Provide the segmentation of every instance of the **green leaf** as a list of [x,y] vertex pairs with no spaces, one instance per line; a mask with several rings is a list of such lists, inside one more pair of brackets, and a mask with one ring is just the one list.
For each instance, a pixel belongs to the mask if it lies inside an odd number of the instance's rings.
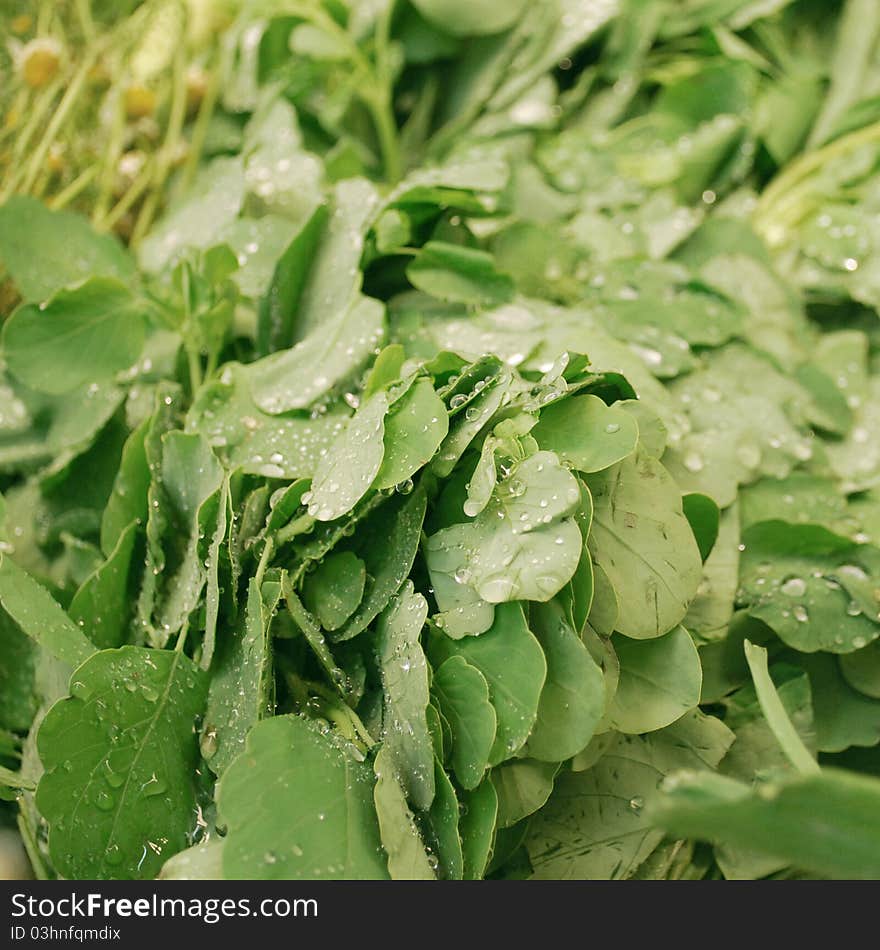
[[553,790],[555,777],[559,769],[558,763],[550,763],[524,758],[519,758],[499,765],[491,771],[491,779],[498,801],[498,811],[497,824],[499,828],[509,828],[536,812],[545,805]]
[[249,583],[245,611],[233,629],[225,630],[219,641],[212,669],[201,737],[201,752],[213,772],[219,777],[244,747],[247,734],[259,721],[274,713],[274,697],[272,641],[270,635],[272,619],[280,597],[280,585],[267,582],[261,590],[253,577]]
[[376,651],[385,699],[385,720],[384,752],[411,800],[421,810],[428,809],[434,797],[434,752],[426,716],[429,699],[428,667],[420,642],[420,637],[427,615],[428,606],[423,596],[414,592],[412,582],[408,583],[378,619],[376,630]]
[[796,661],[807,673],[810,679],[815,720],[817,748],[822,752],[839,752],[853,746],[872,747],[880,743],[880,701],[866,696],[852,688],[842,674],[838,657],[823,653],[797,655]]
[[596,396],[582,395],[554,403],[542,409],[538,423],[530,432],[541,448],[555,452],[563,462],[583,472],[598,472],[624,459],[635,450],[639,435],[637,422],[631,414],[615,406],[608,406]]
[[663,840],[663,834],[648,818],[645,807],[663,777],[676,769],[714,770],[733,741],[734,735],[720,721],[694,711],[666,729],[643,736],[618,736],[594,768],[579,772],[563,772],[557,779],[554,796],[532,821],[526,843],[536,879],[604,880],[630,878]]
[[316,616],[324,630],[337,630],[352,614],[362,600],[365,585],[366,575],[364,563],[350,551],[332,553],[319,562],[315,570],[305,576],[303,590],[303,602],[310,612]]
[[457,780],[465,790],[475,789],[480,783],[487,768],[496,730],[496,715],[489,698],[489,689],[484,675],[461,656],[451,656],[434,671],[432,690],[440,711],[449,724],[452,734],[452,764]]
[[69,615],[87,634],[90,640],[100,649],[120,647],[125,643],[128,635],[133,603],[131,569],[135,544],[138,534],[137,526],[133,521],[119,536],[115,547],[104,562],[83,582],[70,604]]
[[360,525],[350,549],[365,563],[367,575],[364,596],[359,606],[342,627],[332,633],[335,640],[346,640],[357,635],[369,625],[386,606],[391,598],[401,587],[411,571],[418,549],[426,508],[426,496],[420,488],[409,494],[397,494],[378,508]]
[[600,722],[605,710],[605,687],[602,671],[571,627],[558,600],[543,604],[533,604],[530,611],[530,626],[543,649],[547,664],[547,675],[540,697],[537,719],[523,752],[533,759],[550,762],[561,762],[569,759],[586,747]]
[[337,385],[354,375],[381,341],[384,331],[384,307],[372,298],[358,296],[344,309],[293,347],[271,355],[248,365],[242,373],[247,380],[254,403],[260,410],[271,415],[307,408],[324,396]]
[[433,848],[446,879],[461,880],[464,873],[464,860],[459,828],[460,810],[456,792],[441,763],[435,759],[435,783],[436,793],[427,817]]
[[547,665],[540,645],[527,626],[522,608],[518,603],[498,605],[495,611],[495,619],[491,628],[478,636],[455,641],[442,634],[433,634],[429,640],[428,651],[432,664],[436,668],[451,657],[460,656],[480,671],[488,683],[490,700],[496,712],[496,733],[489,764],[496,764],[513,756],[525,743],[537,717],[539,702],[547,670]]
[[868,545],[858,545],[819,526],[767,520],[745,530],[738,600],[751,614],[770,626],[785,643],[804,652],[823,650],[834,653],[848,653],[863,647],[880,636],[880,616],[873,593],[880,577],[880,550]]
[[722,841],[781,858],[799,868],[829,877],[875,879],[880,875],[880,842],[873,817],[880,806],[880,783],[877,779],[832,769],[823,769],[821,773],[763,786],[755,792],[747,785],[719,775],[674,776],[667,784],[667,794],[652,811],[653,822],[675,834]]
[[476,0],[472,3],[465,0],[414,0],[414,5],[424,17],[441,30],[456,36],[474,36],[498,33],[514,25],[519,17],[525,5],[524,0],[516,0],[510,3],[500,3],[495,0]]
[[839,661],[842,674],[849,684],[861,693],[875,699],[880,699],[880,641],[876,641],[854,653],[842,656]]
[[490,307],[507,302],[514,296],[514,285],[511,278],[497,270],[492,256],[483,251],[438,241],[428,241],[407,268],[407,277],[414,286],[440,300],[486,306]]
[[183,653],[128,647],[98,652],[77,669],[71,679],[71,696],[52,707],[40,726],[37,743],[45,771],[37,791],[37,804],[50,826],[49,848],[56,869],[67,878],[154,878],[168,856],[184,848],[194,824],[198,754],[194,723],[203,710],[207,685],[205,676]]
[[7,200],[0,209],[0,262],[14,281],[22,297],[29,302],[46,300],[63,288],[91,277],[104,277],[130,281],[134,274],[134,264],[114,235],[96,233],[86,218],[68,211],[50,211],[43,202],[29,196],[17,195]]
[[419,378],[402,397],[393,403],[384,421],[384,456],[373,486],[378,489],[389,488],[404,482],[429,463],[447,434],[449,423],[446,407],[427,378]]
[[498,799],[491,781],[487,778],[473,790],[462,792],[461,799],[463,808],[459,823],[463,857],[463,879],[468,880],[477,880],[482,878],[488,865],[493,843],[498,809]]
[[[59,291],[42,307],[28,305],[20,308],[3,325],[2,350],[11,373],[35,390],[52,394],[67,393],[81,385],[104,381],[130,366],[140,354],[144,338],[145,305],[121,282],[110,278],[92,277],[73,289]],[[83,359],[70,359],[73,352],[89,355]]]
[[422,839],[400,784],[395,776],[392,758],[383,747],[376,754],[374,765],[376,780],[373,792],[382,845],[388,857],[388,873],[392,880],[435,880],[436,876],[429,862]]
[[8,555],[0,555],[0,604],[21,630],[56,658],[71,667],[77,667],[95,653],[95,647],[46,590],[13,562]]
[[[373,771],[331,736],[321,731],[315,722],[287,714],[268,719],[250,730],[245,749],[224,772],[217,794],[218,806],[228,828],[223,850],[224,876],[229,879],[295,880],[300,879],[383,879],[388,877],[373,800]],[[286,816],[283,826],[276,820],[280,813]]]
[[38,661],[37,646],[10,618],[4,610],[0,609],[0,728],[10,731],[24,732],[29,729],[39,706],[39,699],[35,674]]
[[682,501],[683,511],[690,525],[699,548],[701,557],[704,563],[711,553],[718,536],[720,515],[718,506],[713,499],[699,493],[691,493],[683,496]]
[[647,641],[637,641],[621,636],[614,637],[613,645],[620,663],[619,681],[611,706],[610,715],[612,727],[623,733],[632,734],[648,733],[666,727],[697,706],[700,700],[702,673],[698,652],[688,632],[679,625],[664,636]]
[[223,232],[238,215],[245,195],[245,184],[243,164],[240,157],[220,157],[201,167],[192,185],[181,199],[169,209],[141,244],[139,250],[140,263],[145,270],[155,272],[177,261],[188,248],[209,248],[219,243]]
[[320,460],[314,475],[308,505],[309,514],[319,521],[332,521],[350,511],[369,489],[381,467],[384,454],[384,421],[388,408],[387,394],[379,392],[362,404],[351,419],[340,437]]
[[643,639],[660,636],[682,620],[699,584],[701,572],[700,553],[689,524],[683,513],[680,493],[664,467],[641,450],[603,473],[586,478],[594,500],[594,515],[590,541],[591,554],[608,576],[617,594],[619,607],[616,629],[626,636]]

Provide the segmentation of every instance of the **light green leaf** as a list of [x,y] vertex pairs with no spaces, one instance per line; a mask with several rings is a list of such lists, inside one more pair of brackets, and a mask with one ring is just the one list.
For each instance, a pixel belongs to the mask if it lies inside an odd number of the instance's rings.
[[[288,714],[271,718],[255,726],[248,735],[245,751],[227,768],[218,786],[218,805],[228,828],[223,850],[224,877],[231,879],[295,880],[300,879],[383,879],[388,877],[373,800],[373,771],[312,721]],[[281,826],[277,820],[279,813],[287,816]]]
[[15,282],[21,296],[28,301],[44,301],[63,288],[93,276],[130,281],[134,274],[134,264],[115,236],[95,232],[86,218],[65,210],[50,211],[43,202],[30,196],[18,195],[10,198],[0,209],[0,262]]
[[508,828],[536,812],[545,805],[553,790],[555,777],[559,769],[558,763],[541,762],[526,758],[519,758],[499,765],[491,771],[491,780],[497,794],[498,802],[498,812],[497,823],[499,828]]
[[308,504],[309,514],[320,521],[331,521],[350,511],[369,489],[381,467],[384,454],[384,421],[388,408],[388,398],[384,392],[379,392],[361,405],[341,435],[319,462],[313,478],[311,495]]
[[491,854],[498,809],[498,799],[491,781],[487,778],[473,790],[462,792],[461,799],[463,807],[459,825],[463,855],[463,876],[465,880],[477,880],[483,877]]
[[679,625],[664,636],[647,641],[637,641],[621,636],[614,637],[613,646],[620,662],[620,672],[617,690],[611,705],[610,718],[612,728],[627,734],[647,733],[666,727],[697,706],[700,700],[702,673],[698,652],[688,632]]
[[426,709],[429,703],[429,685],[427,664],[420,642],[420,637],[427,615],[428,606],[423,596],[413,591],[413,583],[409,582],[378,619],[376,633],[376,649],[385,700],[385,753],[411,800],[421,810],[428,809],[434,797],[434,752],[426,716]]
[[490,764],[496,764],[513,756],[524,744],[536,720],[540,697],[546,675],[547,665],[540,645],[527,626],[522,608],[518,603],[496,606],[494,624],[484,634],[455,641],[442,634],[435,634],[430,638],[428,652],[433,666],[437,668],[451,656],[460,656],[482,673],[489,685],[489,696],[497,717],[495,741],[490,756]]
[[603,473],[586,478],[594,499],[594,515],[590,541],[591,554],[609,577],[618,597],[619,612],[615,628],[623,634],[640,640],[662,635],[682,620],[699,584],[701,573],[700,553],[689,524],[683,513],[680,493],[664,467],[641,450]]
[[452,734],[451,758],[456,777],[464,789],[474,789],[479,785],[487,768],[496,730],[496,714],[490,702],[488,685],[484,676],[461,656],[453,655],[446,660],[433,672],[432,691],[440,711],[449,724]]
[[436,876],[429,862],[422,839],[400,784],[395,776],[392,758],[383,746],[376,755],[374,765],[376,780],[373,792],[382,845],[388,857],[388,873],[392,880],[435,880]]
[[[29,387],[50,394],[64,394],[82,385],[105,381],[133,364],[142,350],[146,306],[121,282],[110,278],[92,277],[73,289],[58,291],[42,308],[29,305],[17,309],[3,326],[2,351],[11,372]],[[87,359],[71,359],[71,353],[89,354]]]
[[127,646],[97,653],[76,670],[71,679],[71,696],[52,707],[40,726],[37,745],[45,770],[37,791],[37,805],[50,826],[49,848],[56,869],[67,878],[152,879],[170,855],[183,849],[194,826],[198,753],[194,724],[203,709],[207,685],[205,675],[182,653]]
[[637,421],[631,414],[616,406],[608,406],[596,396],[580,395],[551,404],[542,410],[537,424],[530,432],[541,448],[555,452],[563,462],[583,472],[598,472],[622,460],[635,450],[639,435]]
[[529,617],[530,626],[544,651],[547,664],[547,676],[542,691],[536,721],[524,749],[524,754],[541,761],[558,762],[568,760],[587,746],[602,718],[605,708],[605,686],[602,671],[580,639],[572,629],[558,600],[542,604],[532,604]]

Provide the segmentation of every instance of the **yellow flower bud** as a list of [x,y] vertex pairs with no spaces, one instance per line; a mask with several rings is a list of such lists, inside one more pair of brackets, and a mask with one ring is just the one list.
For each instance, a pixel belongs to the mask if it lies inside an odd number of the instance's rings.
[[42,88],[49,84],[58,74],[62,65],[63,49],[59,42],[51,38],[39,38],[31,41],[24,46],[18,56],[18,67],[20,75],[26,84],[32,88]]
[[125,91],[125,106],[126,114],[129,119],[140,119],[152,116],[156,108],[156,93],[148,87],[138,83],[133,83]]

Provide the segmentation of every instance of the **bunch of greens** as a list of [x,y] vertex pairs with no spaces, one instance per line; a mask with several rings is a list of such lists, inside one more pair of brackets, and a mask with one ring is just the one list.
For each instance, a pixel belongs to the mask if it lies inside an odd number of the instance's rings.
[[0,207],[0,260],[22,303],[4,321],[0,368],[0,778],[37,875],[69,877],[390,878],[879,876],[880,710],[880,296],[876,212],[880,183],[880,18],[873,3],[620,0],[343,2],[339,0],[244,4],[222,37],[217,106],[205,124],[203,160],[159,220],[127,249],[77,216],[18,194]]

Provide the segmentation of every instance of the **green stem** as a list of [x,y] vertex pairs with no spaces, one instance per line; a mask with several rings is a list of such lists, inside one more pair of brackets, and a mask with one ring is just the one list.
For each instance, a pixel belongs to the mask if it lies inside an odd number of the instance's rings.
[[880,141],[880,122],[876,122],[840,138],[817,150],[806,153],[786,167],[767,187],[759,200],[753,219],[756,229],[766,237],[773,234],[774,218],[787,195],[814,172],[820,169],[829,162],[862,146]]
[[34,875],[37,880],[49,880],[50,876],[44,863],[30,825],[23,814],[19,814],[17,821],[18,828],[27,854],[34,872]]
[[84,59],[67,88],[57,109],[51,119],[44,135],[34,152],[28,165],[21,186],[21,191],[26,192],[30,189],[43,166],[48,152],[78,97],[84,84],[89,71],[94,63],[96,53],[93,49],[88,51]]
[[180,141],[186,110],[186,92],[184,50],[183,44],[179,43],[176,51],[172,84],[172,97],[166,135],[158,153],[152,188],[143,205],[131,237],[131,244],[136,246],[142,238],[151,224],[166,182],[175,150]]
[[52,199],[48,203],[53,210],[58,210],[63,208],[80,194],[91,182],[96,176],[98,171],[97,166],[90,165],[78,176]]
[[270,535],[265,541],[255,576],[255,581],[258,588],[261,586],[266,570],[271,562],[272,557],[275,549],[275,541]]
[[123,94],[117,94],[115,98],[113,119],[108,142],[102,165],[98,195],[92,216],[93,223],[105,218],[111,198],[119,159],[121,155],[124,141],[125,125],[125,115],[124,98]]
[[153,174],[154,159],[149,159],[140,173],[123,196],[108,213],[94,222],[96,229],[103,231],[109,231],[113,229],[141,196],[149,185]]
[[388,184],[394,184],[399,181],[402,173],[402,166],[398,140],[398,132],[389,97],[385,91],[374,95],[365,95],[363,99],[372,117],[378,138],[385,179]]
[[201,156],[210,123],[217,101],[219,90],[219,69],[214,69],[210,72],[206,90],[193,126],[189,150],[181,174],[181,188],[185,190],[191,182]]
[[13,147],[6,184],[2,193],[2,197],[7,197],[13,193],[17,179],[23,174],[26,166],[22,158],[29,148],[32,137],[36,130],[44,124],[46,116],[55,100],[58,93],[63,86],[62,80],[56,80],[37,98],[33,106],[29,111],[27,122],[16,137]]

